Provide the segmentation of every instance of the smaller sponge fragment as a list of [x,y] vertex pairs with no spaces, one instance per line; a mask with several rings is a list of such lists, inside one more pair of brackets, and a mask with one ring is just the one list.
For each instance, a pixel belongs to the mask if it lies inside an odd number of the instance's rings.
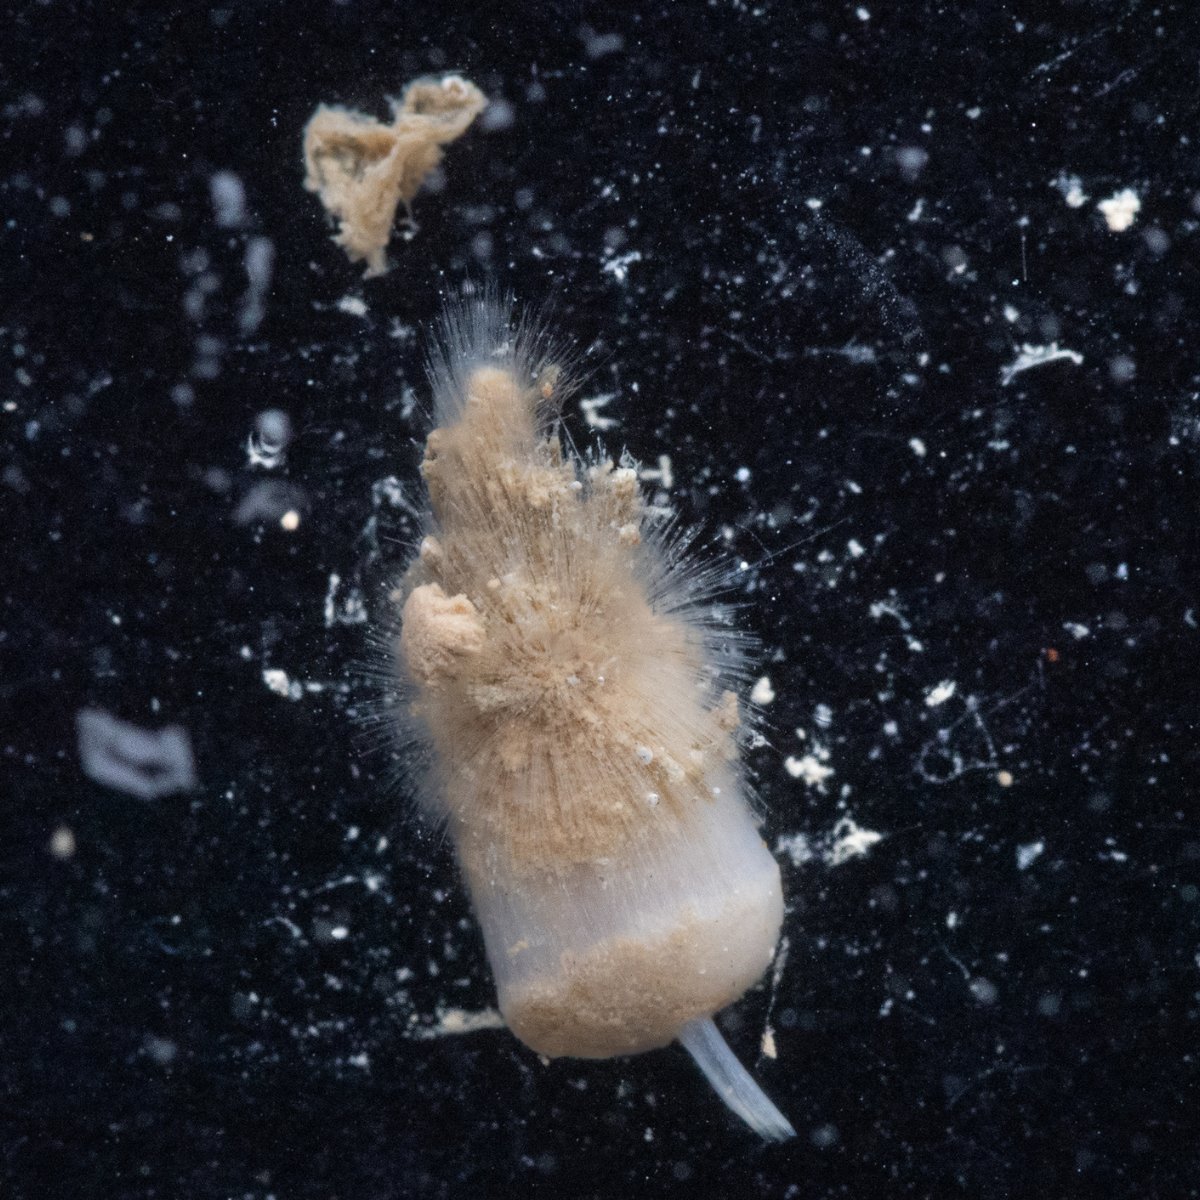
[[459,76],[416,79],[392,105],[393,120],[389,126],[356,110],[320,105],[304,130],[305,188],[318,193],[324,208],[340,222],[336,239],[353,262],[366,261],[368,278],[387,271],[386,249],[399,204],[407,206],[442,158],[442,147],[461,136],[487,104],[487,97],[473,84]]

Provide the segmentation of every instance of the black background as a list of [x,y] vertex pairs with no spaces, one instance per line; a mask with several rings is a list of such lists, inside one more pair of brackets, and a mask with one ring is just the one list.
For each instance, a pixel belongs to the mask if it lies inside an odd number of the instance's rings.
[[[351,2],[122,7],[30,2],[10,8],[0,52],[0,401],[3,405],[0,891],[0,1171],[4,1196],[19,1197],[852,1196],[1197,1196],[1200,858],[1196,803],[1200,228],[1200,22],[1187,3],[762,3],[454,6]],[[674,504],[743,565],[734,578],[775,690],[766,745],[751,756],[770,843],[802,833],[821,848],[843,814],[884,837],[861,858],[785,863],[788,953],[778,985],[755,989],[724,1020],[727,1037],[800,1132],[790,1145],[764,1148],[736,1124],[677,1048],[619,1062],[543,1064],[503,1031],[420,1039],[442,1009],[490,1006],[491,982],[447,846],[414,823],[387,751],[370,746],[369,626],[324,619],[331,573],[378,617],[383,588],[417,529],[377,483],[395,474],[417,500],[424,344],[445,296],[487,279],[552,312],[592,365],[584,396],[616,391],[607,441],[647,462],[671,455]],[[321,100],[376,112],[418,73],[460,69],[512,112],[449,149],[444,190],[417,197],[418,235],[392,243],[392,273],[364,284],[301,183],[300,129]],[[191,732],[200,784],[194,792],[144,802],[82,775],[73,721],[83,706]],[[303,515],[298,531],[233,518],[246,491],[266,477],[286,480]],[[285,409],[297,432],[285,464],[268,473],[247,463],[256,413]],[[276,261],[262,325],[242,330],[246,243],[271,239]],[[209,182],[221,170],[242,180],[250,216],[235,230],[217,226]],[[1111,233],[1095,203],[1127,187],[1143,202],[1130,230]],[[783,767],[817,740],[835,774],[811,788]],[[1024,342],[1082,354],[1001,380]],[[264,686],[268,667],[323,686],[292,702]],[[1053,181],[1076,175],[1088,202],[1073,208]],[[65,861],[48,848],[63,825],[77,844]],[[593,436],[575,406],[566,426],[581,445]],[[769,1021],[779,1057],[755,1056]]]

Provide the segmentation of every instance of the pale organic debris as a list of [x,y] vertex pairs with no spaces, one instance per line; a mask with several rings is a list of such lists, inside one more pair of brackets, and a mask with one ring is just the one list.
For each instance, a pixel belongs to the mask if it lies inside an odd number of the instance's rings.
[[1110,197],[1097,203],[1096,207],[1104,217],[1108,228],[1112,232],[1124,232],[1133,225],[1141,208],[1141,199],[1133,189],[1125,188],[1115,193]]
[[1008,386],[1017,375],[1033,368],[1057,361],[1066,360],[1078,366],[1084,362],[1082,353],[1066,348],[1060,348],[1055,341],[1047,345],[1023,344],[1017,357],[1013,362],[1001,367],[1001,386]]
[[158,730],[149,730],[124,722],[102,710],[87,708],[77,712],[76,722],[80,760],[84,772],[97,783],[145,799],[151,799],[196,787],[196,778],[191,744],[188,732],[180,725],[170,725]]
[[387,125],[361,112],[322,104],[304,128],[305,188],[318,193],[326,210],[340,222],[336,239],[353,262],[366,261],[368,278],[387,271],[386,249],[399,204],[408,205],[443,157],[442,147],[461,136],[487,104],[487,99],[475,85],[455,74],[439,78],[421,78],[408,85],[399,101],[392,101],[392,123]]
[[446,1036],[463,1035],[491,1029],[502,1029],[506,1027],[502,1015],[494,1009],[486,1009],[478,1011],[470,1011],[454,1007],[437,1009],[437,1022],[430,1025],[421,1025],[414,1029],[411,1036],[421,1040],[426,1040]]
[[852,858],[866,855],[870,848],[882,839],[882,833],[860,827],[851,817],[843,817],[835,826],[833,832],[833,843],[827,858],[828,865],[836,867]]

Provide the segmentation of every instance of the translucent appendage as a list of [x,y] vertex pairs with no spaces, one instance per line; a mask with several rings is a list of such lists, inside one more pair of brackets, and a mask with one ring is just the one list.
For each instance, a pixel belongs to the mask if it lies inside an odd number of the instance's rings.
[[679,1041],[686,1048],[714,1088],[730,1109],[744,1120],[747,1125],[767,1141],[778,1142],[795,1136],[795,1130],[737,1059],[712,1020],[707,1018],[694,1020],[685,1025],[680,1032]]

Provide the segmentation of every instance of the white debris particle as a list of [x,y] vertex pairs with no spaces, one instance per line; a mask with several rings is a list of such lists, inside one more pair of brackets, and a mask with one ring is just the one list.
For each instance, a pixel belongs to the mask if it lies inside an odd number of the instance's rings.
[[1104,217],[1109,230],[1113,232],[1122,232],[1127,230],[1133,225],[1141,208],[1141,199],[1134,190],[1126,188],[1117,192],[1112,196],[1097,203],[1096,207]]
[[771,704],[776,698],[776,693],[768,676],[764,675],[758,679],[751,691],[749,698],[752,703],[759,706],[765,706]]
[[500,132],[509,129],[515,123],[516,114],[511,102],[501,97],[497,96],[491,98],[487,107],[479,118],[478,126],[482,131],[490,133]]
[[268,689],[280,696],[295,701],[301,699],[304,690],[298,682],[290,681],[286,671],[278,668],[264,668],[262,672],[262,678]]
[[1023,344],[1015,360],[1001,368],[1001,386],[1008,386],[1016,376],[1025,371],[1057,361],[1066,360],[1077,366],[1082,364],[1084,360],[1082,354],[1068,348],[1060,348],[1055,341],[1047,345]]
[[1045,848],[1044,842],[1037,841],[1019,845],[1016,850],[1016,861],[1018,870],[1023,871],[1028,869],[1043,852]]
[[296,512],[296,525],[300,524],[298,510],[304,503],[304,494],[294,484],[278,479],[261,479],[248,489],[242,497],[233,514],[234,522],[240,525],[247,525],[262,521],[283,521],[289,512]]
[[349,934],[349,929],[345,926],[339,925],[329,929],[329,937],[334,940],[345,940]]
[[909,440],[909,447],[917,457],[922,458],[926,456],[927,450],[925,442],[918,437],[914,437]]
[[642,261],[642,253],[638,250],[633,250],[624,254],[601,260],[601,273],[611,274],[617,283],[624,283],[628,276],[629,267],[634,263]]
[[299,527],[301,520],[299,512],[294,509],[289,509],[280,516],[280,525],[283,530],[287,532],[295,532]]
[[929,707],[937,707],[944,703],[952,697],[956,690],[956,682],[952,680],[944,680],[928,690],[925,696],[925,704]]
[[268,237],[259,236],[249,239],[244,256],[244,262],[248,283],[239,315],[239,324],[243,333],[249,334],[257,330],[265,315],[264,299],[268,291],[274,263],[275,251],[273,242]]
[[824,765],[815,754],[810,753],[801,758],[790,756],[786,758],[784,764],[785,768],[793,778],[802,779],[808,786],[823,789],[825,781],[835,772],[834,768]]
[[998,997],[998,990],[995,984],[983,977],[974,977],[968,984],[969,990],[977,1002],[983,1005],[990,1005],[995,1003]]
[[1064,630],[1072,635],[1076,640],[1081,640],[1089,636],[1091,632],[1090,627],[1080,623],[1074,622],[1066,622],[1063,626]]
[[349,315],[364,317],[368,311],[366,303],[361,297],[346,295],[339,299],[337,306],[338,310]]
[[254,430],[249,436],[247,444],[248,466],[272,470],[283,461],[285,451],[292,438],[291,422],[287,413],[278,409],[266,409],[256,417]]
[[945,922],[947,928],[952,930],[958,927],[960,921],[959,914],[953,910],[946,915]]
[[211,199],[213,204],[217,225],[222,228],[238,228],[246,223],[245,191],[243,183],[233,171],[221,170],[212,175],[209,182]]
[[583,412],[586,423],[591,427],[601,431],[606,431],[619,424],[616,419],[600,415],[599,411],[617,398],[618,393],[613,392],[586,399],[580,399],[580,407]]
[[871,847],[882,840],[882,833],[862,828],[849,816],[840,819],[833,829],[833,843],[826,858],[828,865],[835,868],[852,858],[866,855]]
[[578,30],[578,35],[582,42],[585,55],[589,59],[594,61],[613,53],[620,52],[624,46],[624,36],[617,32],[599,33],[589,25],[583,23]]
[[76,851],[76,839],[72,830],[67,826],[63,825],[54,830],[49,841],[49,851],[54,858],[64,861],[73,857]]
[[850,539],[847,544],[847,549],[852,558],[857,558],[865,554],[865,548],[855,539]]
[[817,853],[807,836],[801,832],[789,835],[778,837],[775,847],[775,854],[785,854],[795,868],[801,866],[817,857]]
[[674,481],[671,457],[667,455],[658,455],[657,468],[642,468],[639,472],[639,477],[646,481],[659,481],[663,489],[670,490],[673,486]]
[[175,1059],[179,1049],[174,1041],[151,1034],[147,1034],[144,1039],[144,1049],[151,1059],[159,1066],[169,1066]]
[[1079,176],[1073,174],[1069,175],[1064,172],[1059,174],[1051,184],[1063,197],[1066,204],[1073,209],[1077,209],[1083,206],[1089,198],[1084,192],[1082,182]]
[[358,588],[350,587],[344,599],[338,605],[338,594],[342,581],[338,573],[331,573],[323,609],[325,628],[332,628],[336,625],[354,625],[366,622],[367,615],[363,598]]
[[419,1027],[413,1030],[412,1036],[420,1040],[427,1040],[444,1036],[468,1034],[484,1030],[506,1028],[504,1020],[498,1011],[491,1009],[476,1011],[469,1011],[458,1008],[438,1008],[436,1023]]
[[763,1056],[772,1060],[777,1060],[777,1049],[774,1031],[769,1024],[764,1029],[760,1046],[760,1050]]
[[76,715],[76,726],[81,764],[85,773],[96,782],[143,799],[150,799],[195,788],[196,778],[190,737],[182,726],[170,725],[158,730],[148,730],[122,721],[99,709],[82,709]]

